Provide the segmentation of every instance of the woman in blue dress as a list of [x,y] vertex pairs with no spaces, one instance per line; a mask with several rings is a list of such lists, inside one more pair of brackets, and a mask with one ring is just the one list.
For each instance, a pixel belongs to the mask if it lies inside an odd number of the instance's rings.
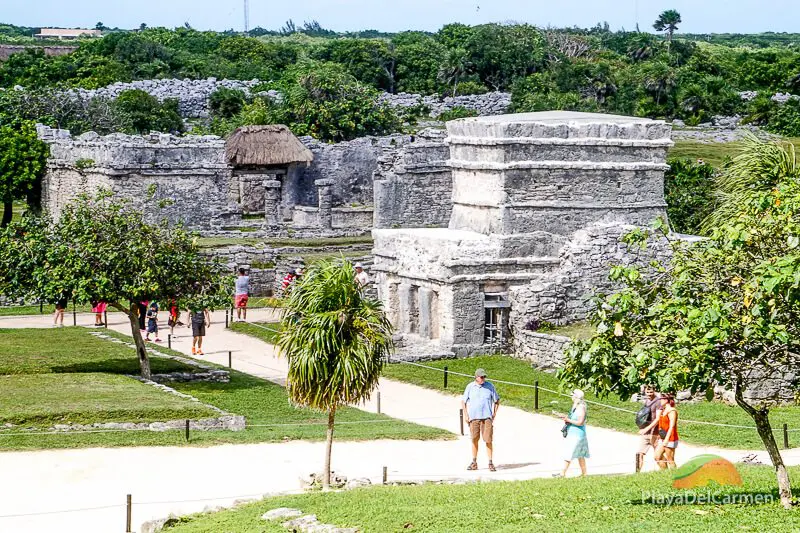
[[564,422],[568,425],[565,446],[565,465],[560,477],[565,477],[572,460],[577,459],[581,470],[581,476],[586,476],[586,458],[590,457],[586,432],[586,426],[587,408],[583,391],[576,389],[572,393],[573,405],[569,415],[563,418]]

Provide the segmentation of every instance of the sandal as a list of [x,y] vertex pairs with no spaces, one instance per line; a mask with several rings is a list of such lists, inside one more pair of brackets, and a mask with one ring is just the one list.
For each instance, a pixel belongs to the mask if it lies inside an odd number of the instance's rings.
[[478,469],[478,466],[476,461],[473,461],[467,468],[468,471],[473,471]]
[[489,461],[488,465],[488,469],[492,472],[496,472],[496,468],[491,461],[490,463]]

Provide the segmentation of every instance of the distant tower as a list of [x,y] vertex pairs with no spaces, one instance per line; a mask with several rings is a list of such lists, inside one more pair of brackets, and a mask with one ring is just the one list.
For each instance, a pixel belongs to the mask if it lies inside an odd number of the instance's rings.
[[249,2],[248,0],[244,0],[244,29],[245,33],[249,32]]

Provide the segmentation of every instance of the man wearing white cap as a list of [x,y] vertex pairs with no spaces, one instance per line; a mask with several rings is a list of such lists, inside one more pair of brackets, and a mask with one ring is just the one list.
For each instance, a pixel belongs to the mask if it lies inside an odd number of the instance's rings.
[[479,441],[482,436],[486,445],[489,470],[493,472],[497,470],[493,464],[493,421],[497,413],[500,401],[500,397],[492,384],[486,380],[486,371],[479,367],[475,373],[475,380],[467,385],[462,400],[462,408],[466,417],[466,421],[469,427],[472,446],[472,461],[466,470],[478,470],[477,459]]
[[360,288],[365,288],[369,283],[369,277],[366,272],[364,272],[362,263],[356,263],[355,266],[356,277],[356,281]]

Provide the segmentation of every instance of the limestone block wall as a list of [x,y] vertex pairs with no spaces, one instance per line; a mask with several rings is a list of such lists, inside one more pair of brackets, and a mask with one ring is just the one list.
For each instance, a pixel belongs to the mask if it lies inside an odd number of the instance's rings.
[[451,196],[452,186],[452,173],[447,163],[449,156],[449,148],[445,141],[443,131],[430,129],[419,133],[414,141],[404,145],[400,150],[379,162],[379,166],[374,175],[374,191],[375,211],[374,228],[421,227],[445,227],[450,217],[452,206]]
[[545,370],[554,370],[563,366],[564,358],[564,351],[572,340],[567,337],[539,333],[522,329],[514,332],[513,337],[513,349],[511,353],[513,357],[531,362],[535,367]]

